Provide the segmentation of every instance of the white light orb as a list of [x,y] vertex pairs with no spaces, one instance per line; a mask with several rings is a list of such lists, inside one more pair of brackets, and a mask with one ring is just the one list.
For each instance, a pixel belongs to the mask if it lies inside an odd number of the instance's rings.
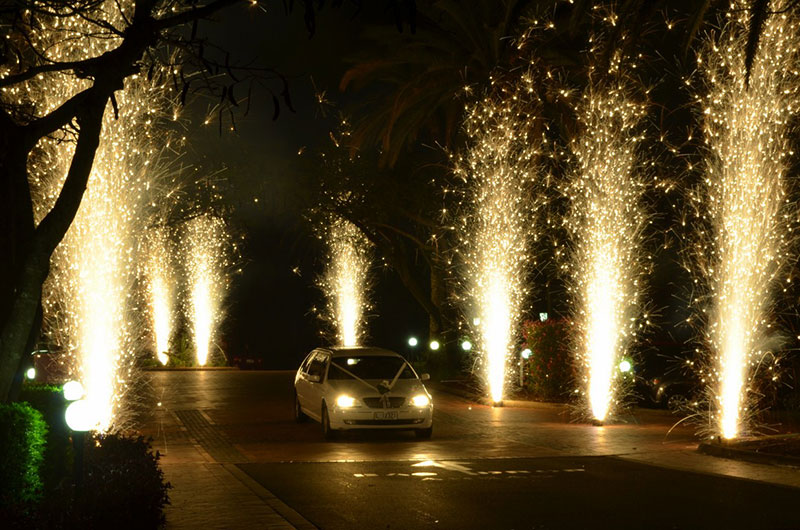
[[25,374],[28,379],[31,380],[35,379],[36,375],[36,369],[33,367],[27,369],[26,374]]
[[440,349],[440,345],[439,341],[435,340],[432,340],[429,345],[431,350],[435,351]]
[[630,361],[626,360],[622,360],[619,364],[619,370],[624,373],[627,373],[631,371],[632,367],[632,365]]
[[464,340],[461,344],[461,346],[462,350],[466,351],[470,351],[472,348],[472,343],[468,340]]
[[532,354],[532,353],[531,349],[527,348],[523,350],[522,349],[521,355],[523,359],[529,359]]
[[63,389],[64,398],[69,401],[75,401],[81,399],[84,395],[85,391],[81,383],[77,381],[72,380],[64,384]]
[[72,402],[67,408],[65,414],[66,423],[72,431],[88,431],[95,427],[96,423],[95,415],[93,410],[89,403],[85,400],[78,400]]
[[472,321],[473,325],[476,326],[480,325],[481,321],[482,320],[478,317],[474,317]]
[[418,340],[417,338],[412,336],[408,340],[408,345],[412,347],[416,347],[418,344]]

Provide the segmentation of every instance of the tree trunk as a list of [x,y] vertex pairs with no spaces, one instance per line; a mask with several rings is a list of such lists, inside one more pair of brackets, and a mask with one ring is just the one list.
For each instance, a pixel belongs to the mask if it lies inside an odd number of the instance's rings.
[[78,117],[80,132],[76,147],[64,185],[54,206],[34,231],[27,253],[21,262],[23,266],[14,283],[17,287],[10,310],[0,329],[0,400],[7,401],[18,365],[23,354],[41,301],[42,287],[49,271],[50,257],[74,219],[84,194],[99,142],[103,115],[110,91],[98,89],[92,92]]

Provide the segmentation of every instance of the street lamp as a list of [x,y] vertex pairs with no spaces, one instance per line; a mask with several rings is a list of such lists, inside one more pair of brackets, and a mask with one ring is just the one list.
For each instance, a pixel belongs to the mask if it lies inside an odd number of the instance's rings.
[[430,349],[434,351],[435,351],[439,350],[440,346],[440,345],[439,341],[435,340],[432,340],[429,345]]
[[418,340],[416,337],[412,336],[410,337],[409,337],[407,342],[410,347],[416,347],[418,344]]
[[93,428],[95,424],[93,411],[89,403],[84,399],[79,399],[70,403],[65,412],[65,419],[68,426],[73,432],[72,437],[74,454],[73,471],[73,480],[76,488],[81,489],[83,481],[84,452],[85,440],[85,433]]
[[529,359],[532,354],[531,349],[525,348],[520,352],[519,369],[519,383],[522,388],[524,385],[525,361]]

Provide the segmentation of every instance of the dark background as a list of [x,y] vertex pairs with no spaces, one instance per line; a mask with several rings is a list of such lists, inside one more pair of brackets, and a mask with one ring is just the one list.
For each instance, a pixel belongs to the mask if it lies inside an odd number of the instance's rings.
[[[304,216],[308,203],[303,184],[319,170],[318,152],[330,142],[328,133],[337,127],[342,109],[353,96],[339,92],[338,85],[346,66],[346,58],[360,47],[360,30],[370,24],[395,24],[395,17],[384,2],[364,2],[360,9],[347,3],[337,8],[326,6],[317,12],[315,35],[309,36],[301,6],[286,14],[279,2],[269,2],[266,13],[256,8],[237,8],[226,10],[199,28],[213,42],[221,42],[241,64],[251,63],[269,66],[288,79],[294,112],[283,106],[277,120],[273,120],[274,107],[269,92],[253,92],[248,116],[237,115],[234,132],[226,121],[221,135],[217,121],[202,125],[206,112],[215,101],[199,97],[189,105],[189,160],[202,172],[223,180],[224,201],[232,206],[230,221],[232,230],[244,236],[240,273],[234,275],[221,340],[229,358],[242,355],[262,358],[268,368],[295,368],[310,349],[328,341],[321,334],[325,327],[312,310],[324,307],[324,298],[314,283],[323,270],[323,247]],[[406,341],[413,334],[424,344],[427,336],[427,317],[403,287],[395,274],[381,266],[375,259],[373,308],[368,318],[368,342],[410,354]],[[320,104],[316,96],[324,91],[329,102]]]

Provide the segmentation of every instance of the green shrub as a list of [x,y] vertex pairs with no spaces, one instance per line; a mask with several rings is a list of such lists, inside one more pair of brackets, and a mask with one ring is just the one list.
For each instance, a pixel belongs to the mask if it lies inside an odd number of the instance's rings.
[[567,400],[573,378],[573,366],[570,351],[570,337],[571,327],[568,321],[561,319],[551,319],[543,322],[530,320],[522,323],[522,332],[525,339],[524,347],[529,348],[532,353],[524,365],[524,387],[536,398],[551,401],[562,401]]
[[158,465],[160,454],[152,452],[149,441],[141,437],[130,437],[118,434],[98,435],[87,435],[85,442],[83,486],[76,494],[72,526],[87,528],[156,528],[164,522],[163,507],[169,503],[168,496],[169,483],[165,483],[163,473]]
[[41,413],[26,403],[11,403],[9,404],[0,404],[0,478],[0,507],[3,512],[13,511],[22,504],[37,501],[42,495],[42,484],[40,473],[47,433],[47,426]]
[[40,384],[25,384],[22,388],[20,395],[20,400],[28,403],[42,414],[48,427],[41,474],[45,490],[50,491],[56,489],[64,478],[68,477],[71,469],[71,455],[70,432],[66,424],[64,416],[67,404],[61,386]]
[[189,367],[194,366],[196,360],[194,346],[190,338],[186,332],[181,332],[177,337],[173,338],[170,345],[168,366],[173,367]]

